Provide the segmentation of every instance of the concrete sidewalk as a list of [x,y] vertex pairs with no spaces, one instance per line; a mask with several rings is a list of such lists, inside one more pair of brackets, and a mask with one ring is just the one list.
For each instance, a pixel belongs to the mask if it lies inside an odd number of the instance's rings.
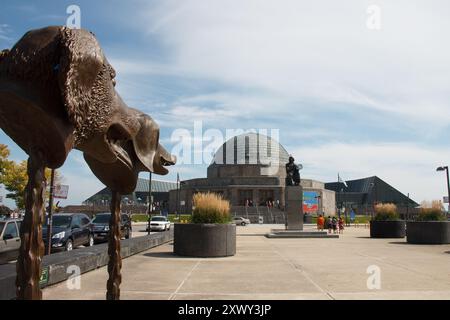
[[[204,259],[176,257],[172,253],[173,247],[170,243],[123,260],[122,299],[450,299],[450,245],[410,245],[401,239],[369,239],[369,229],[361,228],[347,228],[339,239],[268,239],[263,236],[272,228],[281,228],[273,225],[253,225],[246,227],[238,227],[237,246],[237,256],[228,258]],[[104,299],[107,276],[107,268],[103,268],[82,275],[81,290],[69,290],[65,282],[44,290],[44,299]],[[381,289],[368,289],[367,282],[370,275],[366,272],[369,266],[374,266],[380,270]]]

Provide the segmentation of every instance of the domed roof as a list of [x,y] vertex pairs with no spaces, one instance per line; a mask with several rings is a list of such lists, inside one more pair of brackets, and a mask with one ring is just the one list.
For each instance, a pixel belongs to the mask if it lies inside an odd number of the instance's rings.
[[277,141],[265,135],[257,133],[246,133],[241,135],[233,137],[222,145],[215,154],[213,159],[212,164],[218,164],[237,165],[244,164],[273,165],[277,163],[282,166],[287,163],[289,159],[289,155],[284,147]]

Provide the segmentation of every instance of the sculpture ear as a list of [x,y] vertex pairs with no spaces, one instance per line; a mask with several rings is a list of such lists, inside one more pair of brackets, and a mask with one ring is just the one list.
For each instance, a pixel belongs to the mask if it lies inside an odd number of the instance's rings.
[[103,67],[105,58],[99,45],[92,33],[82,29],[72,29],[64,27],[61,31],[61,49],[60,62],[59,66],[54,67],[59,70],[59,83],[63,100],[67,110],[71,122],[76,126],[80,125],[84,114],[88,114],[88,105],[92,92],[93,87],[99,74]]
[[139,117],[139,121],[141,126],[137,134],[133,140],[134,151],[139,161],[136,166],[139,171],[149,171],[159,175],[166,175],[169,171],[164,167],[167,166],[174,165],[177,161],[175,156],[171,155],[159,142],[159,134],[160,132],[158,124],[146,114],[141,114]]
[[140,162],[141,163],[140,170],[154,172],[154,162],[158,147],[159,143],[159,125],[151,118],[145,114],[141,114],[139,117],[140,128],[137,134],[134,138],[133,143],[136,155]]

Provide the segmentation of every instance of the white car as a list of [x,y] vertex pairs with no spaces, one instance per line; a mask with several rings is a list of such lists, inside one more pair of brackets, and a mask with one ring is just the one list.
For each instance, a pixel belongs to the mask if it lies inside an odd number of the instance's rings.
[[251,223],[250,220],[242,217],[234,217],[233,219],[233,223],[237,224],[235,225],[245,226]]
[[170,230],[171,224],[171,222],[164,216],[154,216],[153,218],[152,216],[150,223],[150,227],[151,231],[163,231]]

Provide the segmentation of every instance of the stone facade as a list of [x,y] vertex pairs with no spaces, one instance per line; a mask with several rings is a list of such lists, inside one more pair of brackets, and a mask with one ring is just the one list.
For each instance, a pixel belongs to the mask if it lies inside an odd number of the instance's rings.
[[[169,212],[192,213],[192,196],[198,192],[213,192],[221,194],[225,199],[229,200],[232,207],[242,207],[248,205],[266,207],[268,201],[273,202],[274,206],[283,209],[285,205],[285,165],[288,161],[289,155],[285,149],[280,144],[274,145],[274,140],[258,134],[247,134],[231,139],[222,146],[215,155],[213,163],[207,168],[207,178],[195,179],[183,181],[179,191],[171,190],[169,196]],[[318,181],[302,178],[301,185],[305,191],[315,191],[320,197],[318,211],[330,216],[335,214],[335,192],[324,189],[324,183]],[[243,142],[245,147],[239,147],[239,141]],[[279,157],[274,156],[279,153]]]
[[[192,210],[192,198],[195,193],[200,192],[213,192],[221,194],[226,199],[230,201],[231,206],[245,206],[245,199],[251,199],[254,206],[266,206],[266,200],[274,201],[274,206],[277,206],[277,201],[279,201],[280,207],[283,209],[285,205],[285,201],[284,197],[285,187],[280,183],[271,184],[272,180],[269,178],[259,180],[254,178],[246,179],[240,179],[231,180],[230,184],[226,184],[227,181],[210,179],[204,178],[184,181],[179,192],[179,198],[180,204],[177,209],[183,214],[190,214]],[[324,212],[326,216],[334,216],[336,211],[335,202],[335,192],[317,187],[311,188],[306,185],[313,183],[321,184],[320,182],[307,179],[302,179],[302,183],[303,191],[315,191],[321,197],[319,201],[319,212]],[[169,194],[169,212],[176,212],[177,194],[177,190],[171,190]]]

